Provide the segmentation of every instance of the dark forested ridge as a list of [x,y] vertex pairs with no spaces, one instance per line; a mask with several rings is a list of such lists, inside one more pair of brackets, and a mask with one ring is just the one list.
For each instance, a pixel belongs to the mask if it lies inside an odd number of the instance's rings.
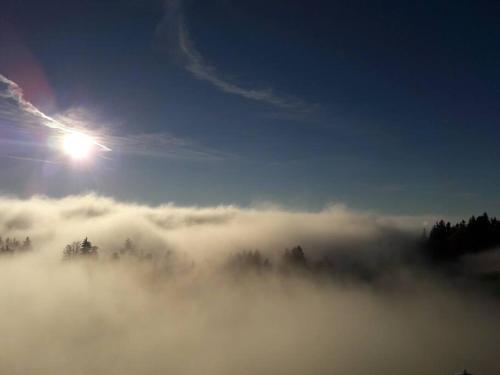
[[454,260],[465,254],[473,254],[495,248],[500,246],[500,221],[494,217],[490,218],[486,212],[478,217],[472,216],[467,222],[463,220],[453,225],[449,222],[439,221],[433,226],[425,243],[425,250],[431,259],[437,261],[447,261]]

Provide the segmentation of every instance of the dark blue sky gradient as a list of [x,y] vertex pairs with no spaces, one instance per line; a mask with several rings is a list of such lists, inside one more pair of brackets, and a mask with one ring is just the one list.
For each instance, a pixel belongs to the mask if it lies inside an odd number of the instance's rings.
[[280,97],[297,98],[307,104],[308,113],[300,113],[224,92],[205,81],[196,79],[173,57],[155,31],[165,14],[162,1],[12,1],[2,2],[1,32],[10,37],[0,38],[0,72],[18,83],[23,80],[22,72],[7,62],[4,52],[12,47],[11,34],[29,50],[46,77],[54,98],[50,104],[28,91],[40,108],[50,114],[81,106],[108,122],[121,124],[118,133],[167,133],[224,155],[220,161],[126,155],[117,150],[110,159],[84,170],[67,165],[48,168],[44,163],[0,157],[2,191],[20,194],[42,193],[56,196],[92,190],[119,198],[156,203],[168,201],[184,204],[250,203],[257,201],[272,201],[295,207],[317,209],[332,201],[358,208],[400,213],[436,213],[466,215],[487,211],[500,215],[500,6],[498,2],[464,1],[367,2],[357,1],[187,1],[182,4],[183,14],[193,44],[206,61],[216,68],[219,76],[248,89],[271,89]]

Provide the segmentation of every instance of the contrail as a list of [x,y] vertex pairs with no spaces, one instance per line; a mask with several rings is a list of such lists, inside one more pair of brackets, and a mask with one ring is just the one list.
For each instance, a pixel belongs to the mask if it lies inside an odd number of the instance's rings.
[[189,30],[185,21],[184,17],[182,0],[165,0],[165,12],[164,16],[156,30],[159,40],[166,43],[166,47],[179,61],[183,67],[197,79],[208,82],[220,90],[226,93],[240,96],[244,98],[267,103],[276,107],[300,113],[307,113],[315,108],[302,100],[294,97],[275,95],[271,89],[259,89],[245,88],[236,83],[226,80],[219,74],[214,66],[208,63],[202,54],[196,47],[190,36]]
[[[15,100],[19,107],[23,110],[31,114],[44,120],[43,124],[49,128],[56,129],[62,132],[70,134],[79,134],[80,132],[71,128],[42,112],[31,103],[23,98],[22,89],[15,82],[0,74],[0,82],[6,85],[6,90],[0,91],[0,97],[7,98]],[[91,137],[93,144],[99,147],[104,151],[111,151],[111,148],[97,141]]]
[[63,164],[61,163],[56,161],[45,159],[33,158],[29,157],[25,157],[10,155],[0,155],[0,157],[12,159],[29,161],[40,162],[52,164]]

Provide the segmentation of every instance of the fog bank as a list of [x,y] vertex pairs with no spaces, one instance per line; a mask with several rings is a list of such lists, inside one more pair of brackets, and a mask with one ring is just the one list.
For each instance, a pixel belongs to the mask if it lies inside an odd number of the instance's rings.
[[[366,259],[403,254],[418,236],[424,222],[433,218],[391,217],[352,211],[342,206],[331,206],[320,212],[294,212],[272,206],[246,209],[233,206],[202,208],[167,205],[156,207],[120,202],[93,195],[57,199],[37,198],[26,200],[0,198],[0,235],[21,238],[30,235],[34,250],[18,255],[0,257],[0,333],[0,369],[7,374],[200,374],[388,374],[452,374],[466,366],[475,374],[497,374],[500,370],[497,358],[500,303],[493,297],[478,293],[473,289],[462,290],[424,272],[412,272],[402,265],[399,276],[391,279],[399,288],[379,288],[368,283],[344,284],[325,278],[315,279],[301,273],[284,274],[279,272],[251,273],[241,276],[224,272],[221,266],[230,254],[243,250],[258,249],[271,259],[278,259],[285,248],[301,244],[310,258],[354,252]],[[86,237],[99,247],[98,260],[61,261],[63,246]],[[122,246],[125,238],[131,238],[140,248],[154,256],[151,261],[112,260],[112,254]]]

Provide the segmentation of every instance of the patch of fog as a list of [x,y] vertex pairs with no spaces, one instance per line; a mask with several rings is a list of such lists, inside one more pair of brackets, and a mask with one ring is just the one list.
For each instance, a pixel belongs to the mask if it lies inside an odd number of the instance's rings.
[[[395,259],[394,265],[419,234],[423,217],[399,220],[369,213],[353,212],[342,206],[329,207],[319,212],[293,212],[276,208],[243,209],[238,207],[190,208],[168,205],[152,207],[123,203],[93,195],[59,199],[35,198],[28,200],[0,199],[0,233],[5,236],[31,236],[34,250],[17,256],[0,257],[0,369],[7,374],[159,374],[333,374],[452,374],[466,366],[478,374],[499,374],[497,330],[500,325],[500,305],[496,299],[471,289],[457,289],[425,272],[414,272],[401,265],[398,274],[384,282],[397,284],[398,288],[385,288],[367,283],[339,283],[329,278],[312,278],[303,273],[267,272],[236,275],[220,267],[234,251],[259,248],[264,256],[275,260],[285,248],[301,244],[312,259],[319,259],[326,254],[339,261],[350,256],[378,266],[380,259]],[[61,262],[63,246],[86,236],[101,249],[98,261]],[[143,250],[154,253],[154,261],[112,260],[111,253],[118,251],[128,236]],[[28,234],[22,220],[30,224]],[[14,216],[21,224],[12,226]]]

